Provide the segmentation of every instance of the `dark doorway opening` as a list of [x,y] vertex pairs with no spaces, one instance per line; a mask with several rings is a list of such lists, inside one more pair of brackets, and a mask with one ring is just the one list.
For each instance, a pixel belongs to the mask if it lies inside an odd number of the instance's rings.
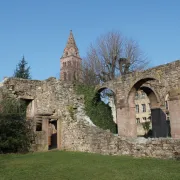
[[54,149],[58,148],[57,147],[57,120],[53,120],[53,119],[49,121],[49,126],[48,133],[49,131],[48,136],[49,134],[48,139],[49,143],[48,141],[49,149],[49,150]]
[[[151,106],[148,108],[150,112],[148,116],[150,117],[148,121],[152,123],[152,130],[148,129],[151,130],[147,132],[147,126],[145,126],[146,131],[145,135],[148,137],[153,137],[157,138],[162,137],[168,137],[170,129],[170,127],[168,131],[168,125],[166,115],[166,111],[158,94],[155,90],[156,88],[156,84],[157,82],[157,86],[159,82],[157,80],[150,78],[140,79],[137,83],[135,83],[131,90],[129,94],[128,100],[129,106],[130,115],[130,120],[132,124],[132,128],[134,130],[138,129],[137,128],[137,124],[141,123],[140,119],[136,115],[136,113],[146,113],[148,105],[149,106]],[[135,102],[135,98],[137,94],[138,91],[142,91],[141,95],[143,96],[145,93],[149,100],[149,105],[144,103],[140,103],[139,105]],[[146,118],[143,114],[144,119],[143,123],[147,121],[147,116]],[[135,120],[136,117],[136,120],[136,126],[133,126],[134,124],[133,120]],[[132,118],[134,115],[134,119]],[[136,130],[136,134],[137,136],[137,132]],[[149,128],[149,124],[148,127]]]
[[[148,87],[144,86],[141,86],[137,91],[137,93],[140,89],[143,92],[142,95],[141,104],[138,106],[142,106],[139,113],[136,114],[141,114],[141,116],[143,115],[144,117],[147,116],[143,122],[142,123],[144,129],[145,127],[145,131],[146,131],[144,136],[147,137],[167,137],[168,135],[168,128],[166,119],[166,115],[164,111],[161,108],[156,95],[152,89]],[[144,92],[146,95],[148,100],[149,100],[147,104],[146,102],[145,104],[143,100],[143,96]],[[136,108],[137,109],[136,111],[140,110],[137,108]],[[151,125],[148,125],[149,122]],[[148,105],[148,104],[149,102],[149,108]],[[148,108],[147,110],[147,106]],[[149,117],[151,118],[148,118]],[[152,126],[152,129],[151,127]]]

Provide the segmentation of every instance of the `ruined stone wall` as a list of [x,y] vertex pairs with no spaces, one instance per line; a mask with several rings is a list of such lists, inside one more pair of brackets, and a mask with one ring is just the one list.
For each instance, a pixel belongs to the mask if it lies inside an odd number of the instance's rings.
[[[180,158],[180,139],[164,138],[155,138],[151,139],[151,138],[147,139],[143,138],[130,138],[122,137],[115,135],[111,133],[107,130],[103,130],[98,127],[94,126],[94,125],[82,120],[83,118],[83,102],[78,100],[74,105],[74,110],[75,108],[73,119],[68,113],[63,113],[63,116],[61,126],[61,137],[62,135],[61,144],[61,149],[73,151],[78,151],[96,153],[114,155],[130,155],[136,157],[147,157],[166,158],[164,159],[171,158]],[[78,117],[81,116],[81,121]],[[78,109],[78,107],[82,107],[82,108]]]
[[32,80],[19,79],[13,78],[8,78],[4,84],[4,88],[6,88],[10,93],[14,95],[14,97],[30,100],[34,100],[35,112],[34,114],[52,114],[58,116],[62,115],[61,114],[61,110],[73,103],[73,86],[72,84],[64,83],[54,78],[50,78],[44,81]]
[[114,80],[105,83],[100,86],[97,87],[97,89],[103,88],[105,87],[113,90],[116,95],[116,96],[118,103],[122,104],[122,99],[126,104],[129,94],[130,90],[132,89],[135,84],[144,79],[145,80],[145,79],[148,81],[145,81],[141,84],[148,82],[149,83],[145,85],[148,86],[155,90],[155,91],[159,97],[162,104],[164,101],[164,99],[168,92],[172,89],[178,89],[180,86],[180,60],[178,60],[171,63],[170,63],[145,70],[146,71],[136,72],[130,73],[124,76],[122,76]]
[[[180,60],[171,63],[159,66],[139,72],[134,72],[120,77],[114,80],[105,83],[97,87],[97,91],[101,89],[106,88],[111,89],[115,93],[116,99],[117,120],[118,130],[119,135],[131,137],[136,137],[137,133],[135,119],[136,114],[135,111],[135,92],[141,88],[147,93],[150,100],[152,114],[153,134],[154,137],[165,137],[168,133],[167,131],[166,116],[165,99],[170,90],[175,89],[180,89]],[[174,123],[178,117],[172,118],[170,110],[169,112],[170,116],[170,124]],[[179,130],[180,126],[177,122],[173,127],[178,126]],[[177,137],[174,133],[173,132],[173,137]],[[180,135],[178,134],[178,138]],[[173,131],[175,130],[171,129]]]
[[[44,81],[30,80],[21,79],[13,78],[8,78],[3,84],[2,82],[1,90],[4,90],[16,98],[21,98],[31,103],[28,105],[28,114],[32,115],[27,119],[33,120],[35,127],[37,122],[41,117],[40,121],[42,122],[42,131],[36,133],[36,137],[35,144],[32,149],[40,151],[48,150],[48,140],[47,142],[48,129],[46,121],[48,120],[49,116],[53,117],[59,121],[63,119],[64,114],[69,114],[69,108],[73,109],[76,105],[78,101],[83,101],[81,96],[77,97],[74,92],[74,88],[73,84],[69,84],[61,81],[54,78],[50,78]],[[78,106],[77,110],[82,112],[77,115],[77,120],[85,121],[89,124],[93,125],[93,124],[89,117],[87,117],[82,109],[83,107]],[[61,137],[58,137],[59,141],[61,141]],[[31,110],[34,113],[29,113]]]
[[[36,113],[33,115],[40,114],[47,114],[49,113],[58,116],[60,123],[59,128],[60,134],[58,140],[60,145],[59,149],[97,153],[105,154],[118,155],[130,155],[138,157],[148,156],[146,157],[169,158],[174,158],[179,156],[180,152],[180,139],[174,139],[168,138],[160,139],[138,139],[128,138],[116,136],[108,131],[103,130],[95,126],[91,121],[85,114],[84,109],[83,96],[77,96],[73,89],[73,85],[64,83],[54,78],[50,78],[50,79],[43,81],[24,80],[16,79],[9,79],[4,82],[3,87],[16,97],[27,98],[32,99],[36,107]],[[37,134],[35,150],[47,150],[46,145],[47,147],[46,130],[41,132],[36,132]],[[68,107],[72,107],[70,112]]]
[[151,139],[146,139],[142,138],[138,139],[130,139],[118,136],[115,135],[107,131],[100,129],[100,128],[87,125],[82,122],[77,122],[67,123],[67,121],[62,121],[62,149],[73,151],[78,151],[96,153],[112,155],[130,155],[136,157],[145,157],[166,158],[164,159],[171,158],[180,158],[180,139],[163,138]]
[[68,107],[73,105],[75,103],[74,99],[73,86],[72,84],[64,83],[54,78],[50,78],[44,81],[33,80],[29,80],[14,78],[10,78],[8,79],[2,83],[2,85],[0,89],[7,92],[12,96],[16,98],[20,98],[28,102],[29,104],[27,110],[27,119],[35,121],[34,122],[34,130],[36,130],[37,121],[42,127],[42,131],[36,132],[36,136],[35,145],[33,147],[34,150],[40,150],[38,151],[48,150],[48,142],[46,136],[47,138],[48,132],[48,127],[44,126],[44,122],[47,126],[46,121],[49,116],[56,117],[57,119],[61,119],[62,113],[67,113],[68,111]]

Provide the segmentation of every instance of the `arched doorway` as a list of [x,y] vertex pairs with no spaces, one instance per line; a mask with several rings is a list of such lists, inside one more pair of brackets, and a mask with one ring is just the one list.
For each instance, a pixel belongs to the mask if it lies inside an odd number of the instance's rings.
[[[136,94],[138,91],[142,91],[145,93],[149,100],[149,105],[152,127],[152,133],[151,137],[167,137],[168,135],[168,131],[166,119],[165,109],[161,105],[158,95],[153,88],[145,85],[145,83],[152,81],[156,81],[153,79],[147,78],[149,79],[143,79],[139,81],[135,84],[134,85],[129,93],[128,99],[128,103],[130,116],[129,120],[131,121],[134,126],[135,127],[131,127],[136,129],[133,130],[136,131],[137,127],[137,123],[136,126],[133,122],[133,119],[136,120],[136,111],[135,106],[136,108],[135,100]],[[142,104],[142,108],[143,112],[145,107],[146,110],[145,104]]]

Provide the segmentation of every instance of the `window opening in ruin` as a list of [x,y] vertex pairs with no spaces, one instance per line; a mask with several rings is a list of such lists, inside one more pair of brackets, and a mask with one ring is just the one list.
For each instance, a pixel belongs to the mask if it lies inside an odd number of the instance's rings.
[[36,122],[36,131],[42,131],[42,121],[40,122]]
[[27,120],[32,120],[33,116],[34,116],[34,112],[33,99],[27,99],[21,98],[20,101],[22,109],[23,107],[26,115]]

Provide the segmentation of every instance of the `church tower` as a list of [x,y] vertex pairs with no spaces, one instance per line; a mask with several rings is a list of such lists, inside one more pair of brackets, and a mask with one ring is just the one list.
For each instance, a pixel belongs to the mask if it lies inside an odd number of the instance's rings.
[[81,73],[81,67],[82,59],[80,58],[78,48],[77,48],[75,40],[73,36],[72,30],[71,29],[70,33],[66,46],[64,50],[63,55],[60,60],[60,67],[61,65],[60,74],[60,79],[64,81],[72,81],[76,80],[80,81]]

